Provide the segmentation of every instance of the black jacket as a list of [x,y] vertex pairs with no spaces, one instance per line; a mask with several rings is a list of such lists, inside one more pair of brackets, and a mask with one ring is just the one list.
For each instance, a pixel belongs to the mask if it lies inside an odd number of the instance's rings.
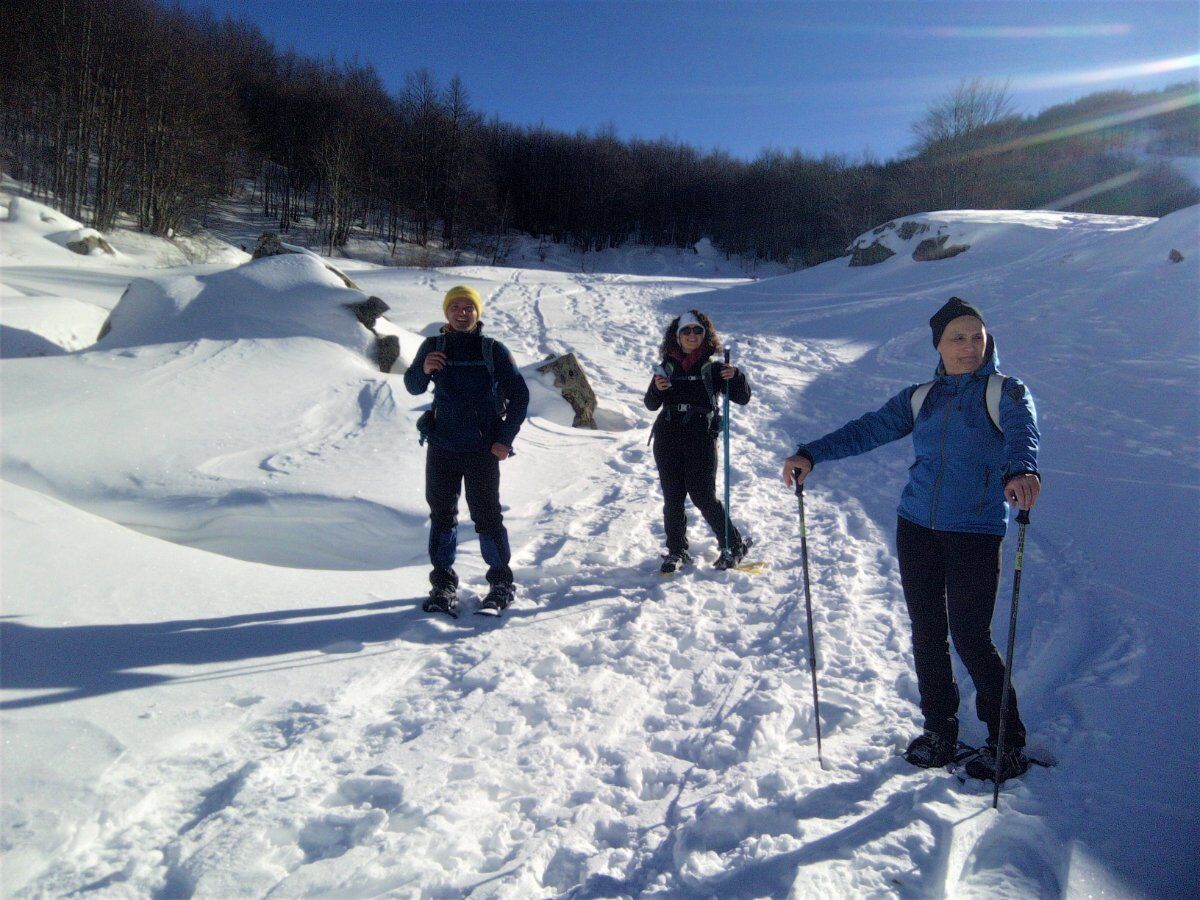
[[[656,437],[669,432],[699,433],[705,429],[715,434],[709,426],[721,412],[721,395],[728,390],[730,402],[745,406],[751,398],[751,389],[744,371],[740,368],[735,376],[728,381],[720,377],[720,369],[724,363],[711,358],[689,375],[685,374],[673,360],[663,364],[671,374],[671,388],[667,391],[660,391],[652,379],[644,399],[646,407],[651,410],[661,410],[654,427]],[[704,367],[711,367],[711,380],[714,396],[711,402],[704,380]],[[704,423],[701,430],[699,423]]]
[[404,376],[405,387],[413,395],[424,394],[432,380],[434,387],[435,424],[429,439],[434,447],[457,452],[488,451],[493,443],[502,443],[510,448],[526,416],[529,397],[528,389],[509,352],[499,341],[495,342],[493,356],[496,386],[507,404],[504,416],[498,416],[493,399],[493,384],[483,360],[482,323],[471,332],[463,333],[448,330],[443,333],[448,365],[432,376],[425,374],[423,367],[426,356],[436,348],[438,337],[426,338]]

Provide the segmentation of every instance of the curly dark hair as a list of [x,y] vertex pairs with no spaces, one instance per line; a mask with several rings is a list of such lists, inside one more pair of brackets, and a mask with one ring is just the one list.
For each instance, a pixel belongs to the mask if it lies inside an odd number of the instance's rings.
[[[688,310],[705,328],[705,335],[702,347],[709,351],[714,356],[720,354],[723,348],[720,337],[711,320],[706,314],[695,309]],[[686,355],[678,341],[677,332],[682,316],[677,316],[668,324],[660,349],[660,357],[663,362],[670,360],[672,351]]]

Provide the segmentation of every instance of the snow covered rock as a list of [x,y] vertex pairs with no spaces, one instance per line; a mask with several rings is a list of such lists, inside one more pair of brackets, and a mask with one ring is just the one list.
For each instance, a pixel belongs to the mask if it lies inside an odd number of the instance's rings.
[[303,247],[282,242],[275,232],[264,232],[260,237],[252,256],[252,260],[288,254],[299,254],[309,256],[320,261],[323,266],[338,277],[347,288],[358,290],[358,286],[343,272],[330,264],[317,254]]
[[376,330],[376,324],[390,307],[378,297],[373,296],[360,303],[348,304],[348,308],[352,310],[359,321],[376,335],[376,344],[374,350],[374,359],[379,365],[382,372],[389,373],[400,357],[400,342],[398,336],[391,334],[380,335]]
[[115,252],[102,235],[90,229],[84,229],[80,237],[65,244],[66,248],[81,255],[90,255],[94,252],[103,252],[110,256],[115,256]]
[[874,241],[870,245],[864,246],[855,245],[848,251],[851,257],[849,264],[852,267],[858,267],[875,265],[883,262],[895,255],[895,252],[878,241]]
[[169,275],[133,280],[104,325],[98,345],[102,349],[194,341],[308,337],[324,339],[370,357],[373,343],[372,335],[347,308],[350,295],[340,282],[316,257],[292,254],[257,260],[232,269],[206,274]]
[[918,262],[939,260],[950,258],[969,249],[970,244],[946,244],[950,236],[944,234],[934,238],[928,238],[921,241],[913,252],[912,256],[913,260]]
[[572,427],[596,429],[595,413],[596,409],[596,397],[585,374],[574,353],[567,353],[538,367],[538,373],[552,373],[554,377],[554,386],[559,389],[574,411],[575,416]]
[[117,253],[100,232],[85,226],[54,209],[23,197],[12,197],[9,203],[7,219],[0,221],[3,226],[4,245],[0,255],[9,260],[26,263],[48,257],[52,259],[64,249],[83,256],[117,257]]

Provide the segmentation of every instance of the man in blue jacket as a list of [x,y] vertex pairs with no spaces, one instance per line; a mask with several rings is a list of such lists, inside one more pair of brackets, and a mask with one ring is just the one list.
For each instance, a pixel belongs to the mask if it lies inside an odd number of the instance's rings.
[[949,656],[949,636],[976,686],[978,715],[988,728],[988,745],[966,767],[974,777],[1003,780],[1023,773],[1029,766],[1024,750],[1026,734],[1018,712],[1015,691],[1009,694],[1005,760],[995,761],[1005,666],[992,640],[990,627],[999,585],[1001,549],[1011,502],[1029,510],[1041,492],[1036,460],[1039,438],[1033,399],[1019,379],[998,375],[996,349],[979,309],[954,296],[930,320],[933,343],[942,358],[932,384],[907,387],[881,407],[798,449],[783,465],[785,484],[802,483],[815,465],[860,454],[912,433],[916,458],[898,508],[897,547],[902,585],[913,631],[913,649],[925,731],[911,742],[904,757],[912,764],[924,767],[942,766],[953,760],[957,752],[959,695]]
[[458,500],[464,482],[468,508],[488,567],[487,578],[490,588],[480,607],[500,613],[511,601],[515,591],[510,563],[511,554],[499,498],[499,463],[512,455],[514,440],[526,416],[529,397],[527,386],[504,345],[482,334],[482,297],[471,287],[459,285],[447,291],[442,305],[447,321],[438,336],[425,339],[403,378],[408,392],[418,396],[434,383],[434,404],[419,424],[423,440],[429,440],[426,465],[426,498],[430,508],[429,553],[432,565],[431,590],[424,610],[456,615],[458,578],[453,568],[456,556]]

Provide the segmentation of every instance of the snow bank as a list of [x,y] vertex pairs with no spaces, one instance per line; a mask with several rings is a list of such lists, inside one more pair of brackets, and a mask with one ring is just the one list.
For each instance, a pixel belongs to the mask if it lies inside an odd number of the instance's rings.
[[[1075,236],[1119,232],[1150,225],[1154,219],[1124,216],[1107,216],[1047,211],[950,210],[932,213],[922,213],[890,221],[859,236],[850,246],[861,249],[881,247],[895,255],[870,265],[887,265],[892,269],[919,262],[940,264],[968,252],[974,255],[969,262],[959,261],[955,271],[1037,254],[1053,247],[1056,238],[1066,231]],[[919,258],[923,252],[946,254],[946,258]]]
[[[14,197],[9,200],[7,218],[0,220],[0,258],[6,265],[51,262],[65,265],[73,258],[78,261],[82,255],[66,248],[68,244],[90,237],[104,238],[99,232],[80,223],[47,206],[25,198]],[[94,248],[86,257],[91,264],[114,264],[122,261],[119,253],[109,254]]]
[[365,301],[365,295],[348,289],[313,256],[288,254],[253,261],[237,268],[205,274],[167,276],[135,281],[109,316],[107,335],[96,345],[101,349],[202,340],[268,339],[296,337],[320,338],[367,355],[374,338],[357,320],[347,305]]

